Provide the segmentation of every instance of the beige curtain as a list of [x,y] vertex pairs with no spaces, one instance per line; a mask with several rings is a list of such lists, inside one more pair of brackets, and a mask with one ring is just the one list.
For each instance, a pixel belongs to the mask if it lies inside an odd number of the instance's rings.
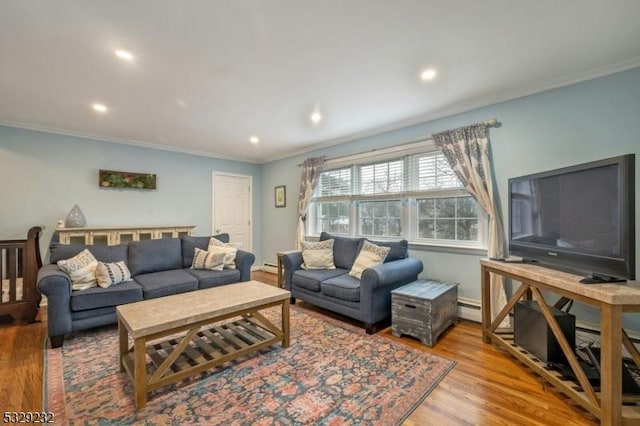
[[304,241],[305,230],[304,221],[309,204],[318,182],[320,174],[325,162],[325,157],[317,157],[305,160],[302,166],[302,174],[298,201],[297,222],[297,226],[295,246],[296,250],[302,250],[302,241]]
[[[489,228],[488,253],[489,257],[503,257],[504,245],[504,236],[493,194],[492,169],[489,154],[488,128],[485,124],[480,123],[469,126],[434,134],[433,138],[437,146],[441,149],[455,173],[466,189],[475,199],[489,217]],[[507,303],[503,277],[491,274],[491,310],[493,318]],[[501,324],[502,327],[510,327],[508,316]]]

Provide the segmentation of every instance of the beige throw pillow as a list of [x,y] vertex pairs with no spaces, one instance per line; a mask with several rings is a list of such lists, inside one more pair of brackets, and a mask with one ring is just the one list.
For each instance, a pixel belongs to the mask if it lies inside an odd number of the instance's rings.
[[207,251],[216,253],[225,252],[224,265],[224,269],[236,269],[235,260],[237,252],[241,247],[243,245],[240,243],[224,243],[220,241],[213,237],[211,237]]
[[195,248],[195,252],[192,264],[190,269],[200,269],[222,271],[224,267],[224,260],[226,255],[226,251],[219,251],[215,250],[209,251],[202,250],[198,248]]
[[365,240],[361,250],[349,274],[350,275],[360,279],[364,270],[383,263],[384,260],[390,251],[391,247],[382,247],[371,243]]
[[88,249],[85,249],[75,256],[69,259],[61,260],[57,262],[58,267],[64,272],[68,274],[71,280],[71,284],[72,290],[82,290],[97,286],[96,277],[96,270],[98,262]]
[[96,270],[96,278],[98,286],[104,288],[124,282],[131,281],[131,273],[123,260],[115,263],[108,263],[98,262]]
[[333,259],[333,249],[334,239],[329,239],[319,242],[302,242],[302,250],[303,264],[300,266],[304,269],[312,270],[313,269],[336,269]]

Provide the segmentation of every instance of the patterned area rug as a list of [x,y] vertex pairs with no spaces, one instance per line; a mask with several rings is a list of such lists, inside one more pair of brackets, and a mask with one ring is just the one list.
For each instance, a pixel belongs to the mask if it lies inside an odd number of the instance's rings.
[[[284,349],[277,345],[149,394],[147,407],[136,413],[132,385],[126,373],[120,373],[118,367],[117,327],[113,326],[68,336],[62,349],[46,349],[45,408],[54,413],[57,424],[146,424],[269,425],[338,425],[351,424],[392,425],[401,423],[424,399],[456,363],[383,337],[366,335],[363,330],[293,306],[291,314],[291,347]],[[275,319],[280,312],[276,308],[265,315]]]

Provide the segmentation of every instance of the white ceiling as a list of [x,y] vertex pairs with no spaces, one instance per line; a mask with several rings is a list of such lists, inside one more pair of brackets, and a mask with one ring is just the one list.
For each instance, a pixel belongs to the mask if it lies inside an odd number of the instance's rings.
[[[263,162],[357,138],[364,135],[405,126],[640,65],[640,0],[315,0],[2,0],[0,7],[0,124],[92,137],[105,140],[254,162]],[[417,77],[427,65],[439,70],[435,80],[426,84]],[[114,56],[114,49],[129,49],[136,58],[129,64]],[[307,118],[316,106],[325,117],[321,125],[313,126]],[[108,105],[108,113],[99,115],[90,108],[95,101]],[[252,146],[247,139],[253,134],[260,136],[260,145]]]

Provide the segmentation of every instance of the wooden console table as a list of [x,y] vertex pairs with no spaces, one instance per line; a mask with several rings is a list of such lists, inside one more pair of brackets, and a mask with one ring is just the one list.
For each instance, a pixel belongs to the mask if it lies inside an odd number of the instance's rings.
[[174,226],[133,226],[99,227],[67,228],[62,227],[56,228],[59,238],[59,243],[64,244],[78,243],[89,245],[99,244],[108,245],[115,245],[131,241],[168,238],[178,238],[183,235],[191,236],[194,232],[195,226],[189,225],[184,225]]
[[277,252],[277,284],[279,288],[285,288],[284,270],[283,259],[287,254],[296,252],[296,250],[289,251],[283,251]]
[[[531,264],[517,264],[481,259],[482,281],[482,336],[485,343],[492,343],[502,348],[536,372],[577,403],[600,419],[602,425],[640,424],[640,405],[622,405],[623,401],[640,403],[640,397],[622,395],[622,345],[626,348],[636,364],[640,366],[640,354],[622,327],[622,314],[626,312],[640,312],[640,283],[635,281],[615,284],[582,284],[578,282],[582,277]],[[595,307],[600,310],[601,392],[595,392],[577,361],[574,350],[568,343],[542,294],[541,289],[560,296],[553,306],[561,308],[572,299]],[[514,343],[513,330],[498,328],[502,321],[520,299],[529,299],[533,297],[539,304],[544,316],[560,345],[580,384],[576,386],[575,382],[563,378],[559,372],[547,369],[544,363]],[[505,306],[492,322],[490,272],[521,282]]]

